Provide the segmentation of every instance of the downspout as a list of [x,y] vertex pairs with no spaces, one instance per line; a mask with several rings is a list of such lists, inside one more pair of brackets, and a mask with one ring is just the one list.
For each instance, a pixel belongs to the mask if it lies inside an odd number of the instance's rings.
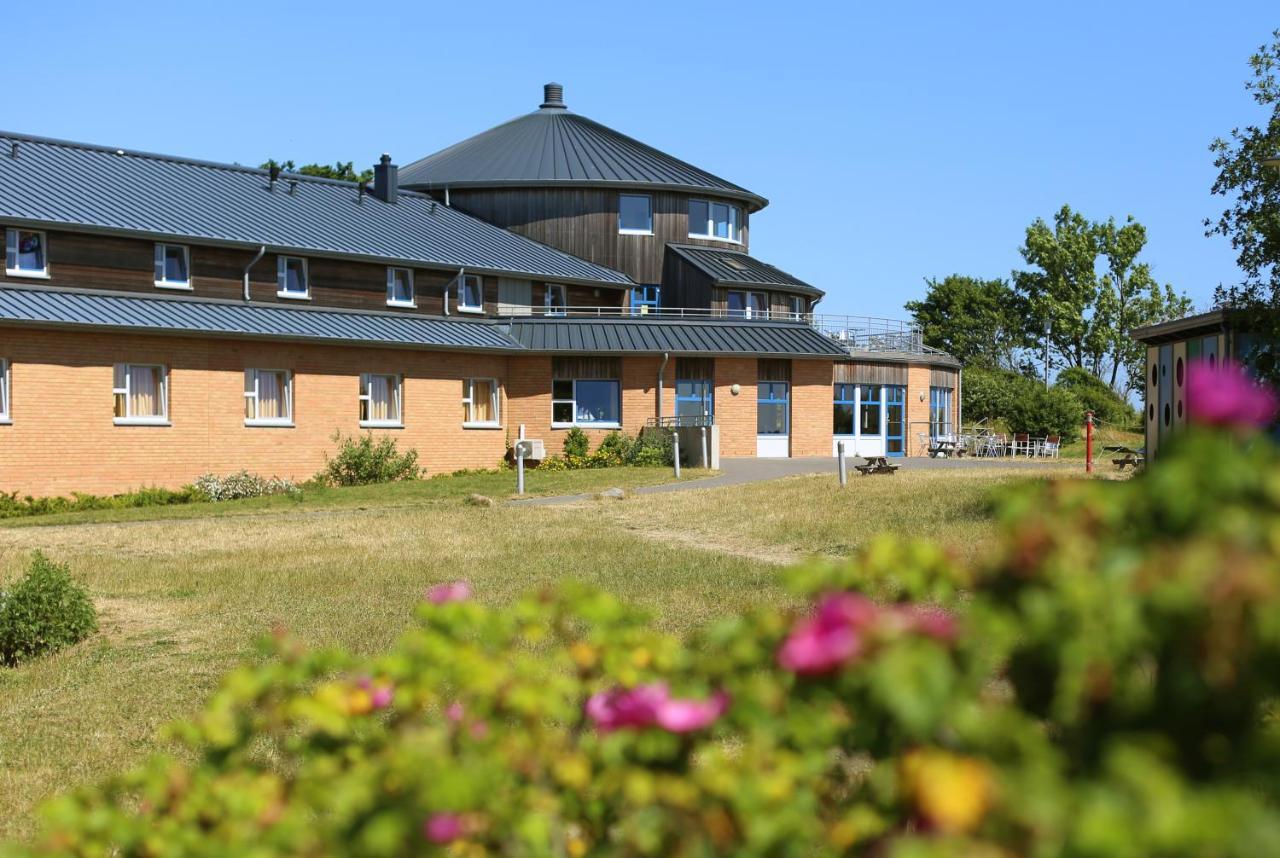
[[257,253],[244,269],[243,276],[243,300],[250,303],[250,270],[262,259],[265,254],[265,244],[259,248]]
[[461,284],[462,279],[465,275],[465,267],[460,267],[458,273],[452,281],[444,287],[444,292],[442,301],[443,305],[443,314],[446,316],[450,315],[449,310],[449,298],[450,286],[454,284]]
[[669,353],[664,352],[658,374],[657,385],[658,404],[657,408],[658,420],[658,424],[660,427],[663,416],[664,396],[663,398],[665,369],[669,360]]
[[963,415],[963,366],[957,367],[957,396],[956,411],[957,415],[956,424],[953,431],[954,436],[958,441],[963,425],[962,421]]

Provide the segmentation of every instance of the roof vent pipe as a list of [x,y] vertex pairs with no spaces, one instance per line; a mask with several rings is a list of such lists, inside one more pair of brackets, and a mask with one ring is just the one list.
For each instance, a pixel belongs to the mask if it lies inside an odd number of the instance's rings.
[[18,156],[19,150],[19,145],[17,141],[13,141],[11,146],[10,157],[15,160]]
[[385,202],[390,203],[396,203],[398,195],[398,167],[391,163],[391,156],[385,153],[381,156],[379,164],[375,165],[374,172],[374,195]]
[[544,85],[544,101],[539,107],[543,109],[568,109],[563,99],[564,87],[558,83],[552,82]]
[[269,190],[274,193],[275,186],[281,172],[280,167],[274,163],[271,163],[269,167]]

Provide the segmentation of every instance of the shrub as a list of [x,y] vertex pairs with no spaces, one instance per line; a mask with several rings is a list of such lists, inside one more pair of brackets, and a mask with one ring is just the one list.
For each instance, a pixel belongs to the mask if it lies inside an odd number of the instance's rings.
[[366,854],[647,855],[1138,856],[1249,858],[1280,853],[1280,786],[1275,777],[1280,666],[1280,456],[1270,443],[1195,432],[1163,443],[1160,465],[1130,482],[1056,480],[1012,490],[1001,500],[996,544],[974,567],[928,542],[879,536],[847,563],[813,563],[789,572],[786,583],[809,610],[763,606],[715,623],[687,640],[674,638],[608,596],[571,585],[491,611],[470,600],[466,585],[436,587],[397,647],[382,658],[308,649],[280,634],[268,645],[273,656],[233,672],[199,717],[170,730],[186,747],[98,788],[60,799],[46,812],[51,827],[34,851],[49,855],[166,854]]
[[209,501],[222,501],[282,494],[301,495],[301,488],[290,480],[274,477],[266,478],[244,471],[223,478],[208,474],[200,476],[191,487],[193,491]]
[[418,455],[416,450],[410,449],[401,454],[398,450],[396,441],[388,435],[375,441],[371,432],[360,436],[345,436],[339,431],[331,437],[339,449],[331,459],[326,453],[324,469],[316,475],[316,481],[327,485],[344,486],[364,485],[418,479],[422,473],[417,464]]
[[148,506],[184,504],[205,499],[190,486],[177,491],[153,487],[147,487],[136,491],[109,496],[101,496],[75,492],[71,498],[57,496],[40,498],[29,496],[19,498],[17,493],[0,493],[0,518],[8,518],[103,509],[131,508]]
[[563,444],[563,452],[566,459],[585,459],[589,452],[589,438],[581,428],[573,427],[566,434]]
[[628,458],[628,464],[639,466],[669,466],[673,464],[674,447],[670,433],[654,427],[648,427],[642,430],[631,447]]
[[1055,387],[1046,389],[1042,382],[1012,371],[995,369],[973,369],[965,371],[963,382],[963,410],[966,420],[974,422],[985,421],[991,424],[1000,423],[1012,432],[1024,432],[1034,435],[1060,435],[1066,444],[1077,438],[1084,419],[1085,406],[1068,389]]
[[86,592],[71,576],[67,566],[50,561],[43,553],[36,552],[25,575],[9,590],[0,592],[0,664],[12,666],[34,657],[53,652],[81,641],[97,629],[96,611]]
[[1099,378],[1083,368],[1071,367],[1059,372],[1053,387],[1073,394],[1082,404],[1086,410],[1091,410],[1097,418],[1120,429],[1133,429],[1140,426],[1140,419],[1138,413],[1130,403]]

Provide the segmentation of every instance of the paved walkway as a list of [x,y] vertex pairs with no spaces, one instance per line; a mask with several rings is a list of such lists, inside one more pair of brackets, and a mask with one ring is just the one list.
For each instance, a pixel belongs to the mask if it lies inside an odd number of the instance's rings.
[[[655,494],[730,486],[800,475],[821,474],[837,474],[838,468],[836,457],[815,457],[811,458],[724,458],[721,462],[721,472],[714,477],[640,487],[628,490],[629,495]],[[924,457],[894,459],[904,470],[955,469],[982,468],[996,466],[1033,468],[1043,466],[1044,460],[1001,458],[984,458],[936,459]],[[517,505],[556,505],[592,499],[596,493],[531,498],[508,501]],[[852,456],[849,461],[849,479],[857,479],[861,476],[853,470],[853,462],[862,460]]]

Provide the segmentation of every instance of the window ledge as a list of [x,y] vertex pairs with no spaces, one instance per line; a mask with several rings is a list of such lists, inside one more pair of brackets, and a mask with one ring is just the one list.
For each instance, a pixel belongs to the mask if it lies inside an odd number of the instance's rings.
[[176,282],[162,281],[154,281],[155,288],[182,291],[193,291],[193,286],[189,284],[185,284]]
[[654,235],[653,230],[641,230],[619,229],[618,234],[623,235],[627,235],[650,236]]
[[277,291],[276,296],[281,299],[304,301],[312,301],[311,297],[308,293],[304,294],[298,293]]
[[567,429],[571,428],[592,429],[604,429],[619,430],[622,428],[621,424],[616,422],[610,423],[603,422],[589,423],[576,422],[572,423],[554,423],[551,424],[553,429]]
[[359,428],[401,429],[405,428],[403,422],[367,421],[359,421]]
[[0,425],[12,425],[13,422],[11,418],[7,416],[0,416]]
[[740,245],[742,244],[741,240],[737,240],[733,239],[714,236],[693,234],[689,234],[688,238],[706,241],[712,241]]
[[459,313],[480,314],[484,313],[483,307],[459,306],[458,305],[457,310]]
[[263,427],[286,428],[295,428],[296,424],[291,420],[252,420],[246,419],[243,424],[247,427]]
[[48,271],[31,271],[20,269],[6,269],[6,275],[12,277],[17,277],[31,279],[41,279],[46,280],[51,279]]
[[502,429],[503,425],[499,422],[474,422],[464,421],[462,425],[466,429],[487,429],[491,430],[496,429]]
[[170,426],[173,424],[166,418],[113,418],[114,425],[121,426]]
[[392,307],[417,309],[417,305],[416,302],[406,302],[402,301],[388,300],[385,306]]

